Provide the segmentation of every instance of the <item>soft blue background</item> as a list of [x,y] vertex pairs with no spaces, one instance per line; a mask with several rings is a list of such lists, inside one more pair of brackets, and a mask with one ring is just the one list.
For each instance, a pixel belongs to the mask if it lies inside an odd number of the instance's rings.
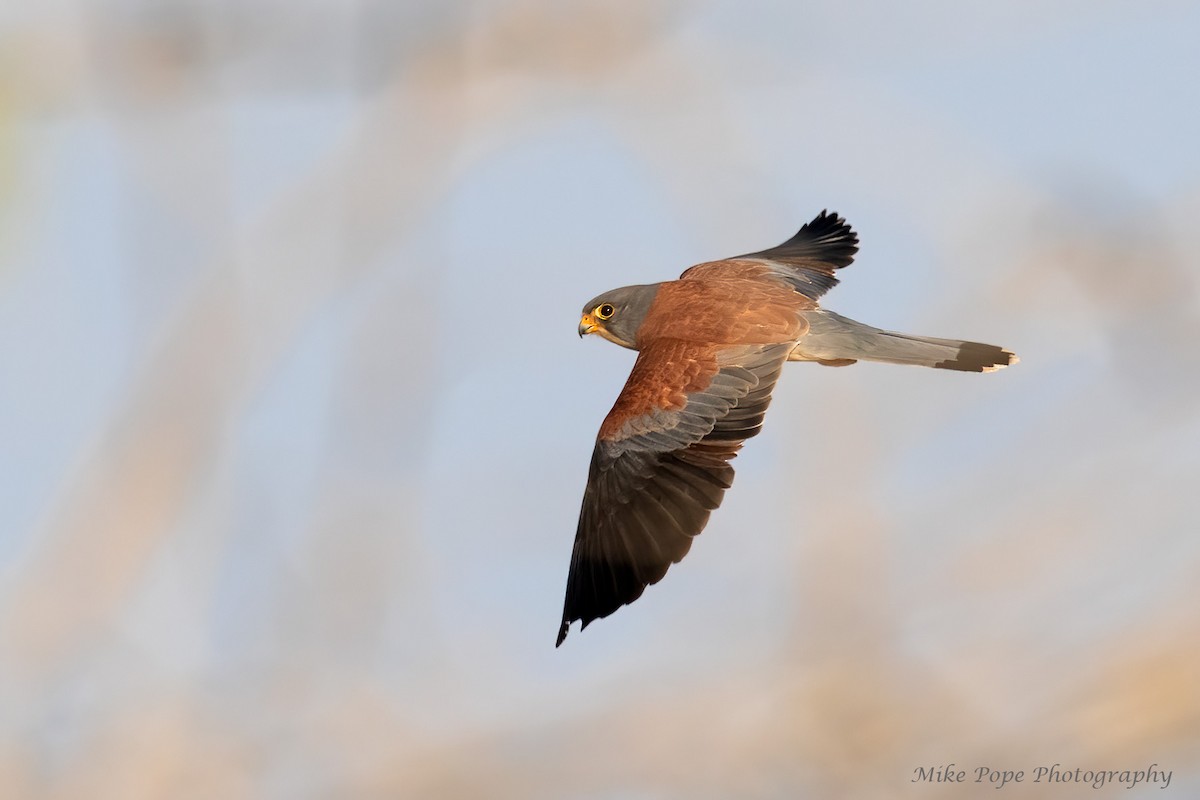
[[[1200,211],[1200,7],[1192,3],[691,3],[61,2],[0,9],[0,795],[7,797],[942,797],[910,780],[917,765],[1173,770],[1172,793],[1200,793],[1200,646],[1198,226]],[[793,363],[781,381],[764,432],[738,458],[738,483],[682,565],[631,607],[552,648],[592,438],[632,364],[632,354],[574,333],[581,303],[610,287],[671,278],[693,263],[774,245],[826,206],[849,217],[863,248],[826,305],[883,328],[998,342],[1023,356],[1019,367],[984,377],[877,365],[832,369]],[[1005,797],[1096,796],[1090,785],[1005,786]]]

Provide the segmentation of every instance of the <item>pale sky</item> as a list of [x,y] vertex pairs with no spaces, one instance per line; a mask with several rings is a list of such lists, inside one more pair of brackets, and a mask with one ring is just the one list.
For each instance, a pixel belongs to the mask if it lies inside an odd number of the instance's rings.
[[[0,796],[67,797],[99,781],[113,797],[471,796],[483,786],[500,797],[900,796],[918,759],[1067,760],[1114,770],[1155,760],[1176,768],[1173,790],[1196,793],[1194,693],[1149,710],[1128,675],[1169,676],[1200,662],[1196,649],[1200,446],[1196,213],[1200,212],[1200,7],[1189,3],[823,4],[407,4],[398,10],[365,0],[350,4],[59,3],[0,16],[0,592]],[[738,480],[686,559],[634,604],[552,646],[593,438],[632,365],[632,353],[574,333],[581,304],[606,288],[674,278],[690,264],[776,245],[824,207],[848,216],[862,249],[824,305],[882,328],[1000,343],[1022,355],[1020,366],[987,376],[865,364],[844,369],[788,364],[761,435],[737,459]],[[953,707],[939,723],[905,708],[911,697]],[[905,731],[879,747],[859,740],[862,731]],[[1146,720],[1141,735],[1117,733],[1127,716]]]

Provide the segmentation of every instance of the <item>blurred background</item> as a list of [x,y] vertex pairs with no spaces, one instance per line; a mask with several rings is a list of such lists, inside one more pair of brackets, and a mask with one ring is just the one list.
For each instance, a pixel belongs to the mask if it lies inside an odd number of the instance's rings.
[[[731,798],[979,796],[991,788],[912,785],[917,766],[1174,770],[1169,792],[1138,788],[1130,796],[1200,796],[1200,274],[1200,6],[1187,2],[826,3],[640,2],[250,2],[49,0],[0,8],[0,798]],[[685,560],[633,605],[552,647],[593,436],[632,366],[632,353],[574,332],[582,303],[610,287],[672,278],[690,264],[776,245],[824,207],[846,215],[861,236],[862,252],[825,305],[883,328],[998,343],[1021,354],[1020,366],[987,376],[864,364],[845,369],[789,364],[762,435],[738,458],[738,483]],[[1091,785],[1006,786],[1004,797],[1097,797]]]

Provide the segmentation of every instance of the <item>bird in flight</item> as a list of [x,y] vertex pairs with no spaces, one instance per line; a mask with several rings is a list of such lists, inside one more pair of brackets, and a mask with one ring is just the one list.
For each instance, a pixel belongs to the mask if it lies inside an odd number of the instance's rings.
[[842,217],[823,211],[787,241],[771,249],[692,266],[678,280],[613,289],[584,305],[578,335],[594,334],[639,353],[630,375],[599,431],[591,462],[568,575],[562,620],[555,647],[563,644],[572,621],[581,621],[582,628],[632,602],[684,557],[731,485],[734,471],[730,463],[746,439],[758,434],[776,381],[785,361],[805,361],[840,367],[862,360],[988,373],[1018,362],[1016,354],[994,345],[889,332],[850,319],[818,306],[820,297],[839,282],[835,272],[853,262],[859,238]]

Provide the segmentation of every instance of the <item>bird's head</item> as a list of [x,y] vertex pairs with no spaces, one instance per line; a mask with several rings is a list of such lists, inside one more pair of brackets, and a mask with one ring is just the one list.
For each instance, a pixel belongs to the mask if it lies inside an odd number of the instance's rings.
[[583,308],[578,330],[580,337],[594,333],[621,346],[637,350],[637,332],[657,292],[659,284],[624,287],[609,291],[590,300]]

